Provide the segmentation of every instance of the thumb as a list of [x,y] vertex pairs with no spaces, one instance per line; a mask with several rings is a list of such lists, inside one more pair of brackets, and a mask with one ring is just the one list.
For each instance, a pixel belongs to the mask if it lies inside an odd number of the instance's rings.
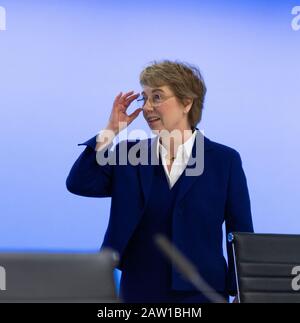
[[131,123],[139,114],[143,109],[141,108],[136,109],[133,113],[132,113],[128,116],[130,120]]

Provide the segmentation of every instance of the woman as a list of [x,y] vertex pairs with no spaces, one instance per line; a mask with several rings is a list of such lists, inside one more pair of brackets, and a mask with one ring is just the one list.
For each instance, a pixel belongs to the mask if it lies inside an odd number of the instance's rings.
[[[152,63],[141,72],[140,81],[143,91],[141,95],[132,92],[116,95],[107,127],[96,136],[81,145],[87,146],[74,164],[66,181],[68,190],[75,194],[92,197],[112,197],[109,224],[101,247],[111,247],[119,252],[121,259],[119,267],[122,272],[120,287],[121,298],[126,302],[209,302],[208,298],[182,277],[157,248],[153,239],[156,233],[161,233],[167,236],[182,253],[195,265],[205,281],[227,300],[237,294],[232,251],[227,245],[228,267],[223,255],[222,240],[222,225],[225,221],[227,233],[236,231],[243,232],[253,232],[252,221],[247,183],[239,153],[234,149],[212,141],[203,135],[196,127],[201,118],[206,88],[199,69],[186,63],[166,61]],[[116,145],[115,152],[117,156],[128,155],[130,150],[138,143],[147,150],[140,149],[140,155],[146,151],[156,158],[156,163],[121,163],[117,158],[115,163],[100,163],[96,155],[100,153],[110,161],[114,160],[108,148],[116,135],[138,117],[141,111],[150,128],[158,136],[137,142],[123,141]],[[188,173],[191,160],[200,155],[205,166],[201,172]],[[142,105],[128,116],[126,110],[134,99]]]

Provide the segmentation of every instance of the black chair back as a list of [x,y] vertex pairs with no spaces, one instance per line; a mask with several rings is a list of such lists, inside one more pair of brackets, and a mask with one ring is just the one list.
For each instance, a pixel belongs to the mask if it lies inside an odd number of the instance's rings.
[[236,275],[238,290],[238,298],[241,303],[289,303],[300,302],[300,235],[276,234],[234,233],[228,234],[228,239],[232,244],[235,263]]

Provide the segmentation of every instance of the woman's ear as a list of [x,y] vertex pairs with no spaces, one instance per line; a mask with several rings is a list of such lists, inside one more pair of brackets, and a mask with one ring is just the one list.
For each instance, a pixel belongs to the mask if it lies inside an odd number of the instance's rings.
[[193,99],[189,98],[188,98],[184,100],[184,113],[187,114],[190,110],[193,104]]

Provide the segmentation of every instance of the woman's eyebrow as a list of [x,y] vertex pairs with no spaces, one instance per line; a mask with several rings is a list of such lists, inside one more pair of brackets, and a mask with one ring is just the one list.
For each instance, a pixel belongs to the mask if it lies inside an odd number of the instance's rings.
[[[164,91],[158,88],[156,88],[152,90],[152,94],[154,92],[160,92],[164,93]],[[146,94],[143,90],[141,93],[142,94],[144,94],[142,95]]]

